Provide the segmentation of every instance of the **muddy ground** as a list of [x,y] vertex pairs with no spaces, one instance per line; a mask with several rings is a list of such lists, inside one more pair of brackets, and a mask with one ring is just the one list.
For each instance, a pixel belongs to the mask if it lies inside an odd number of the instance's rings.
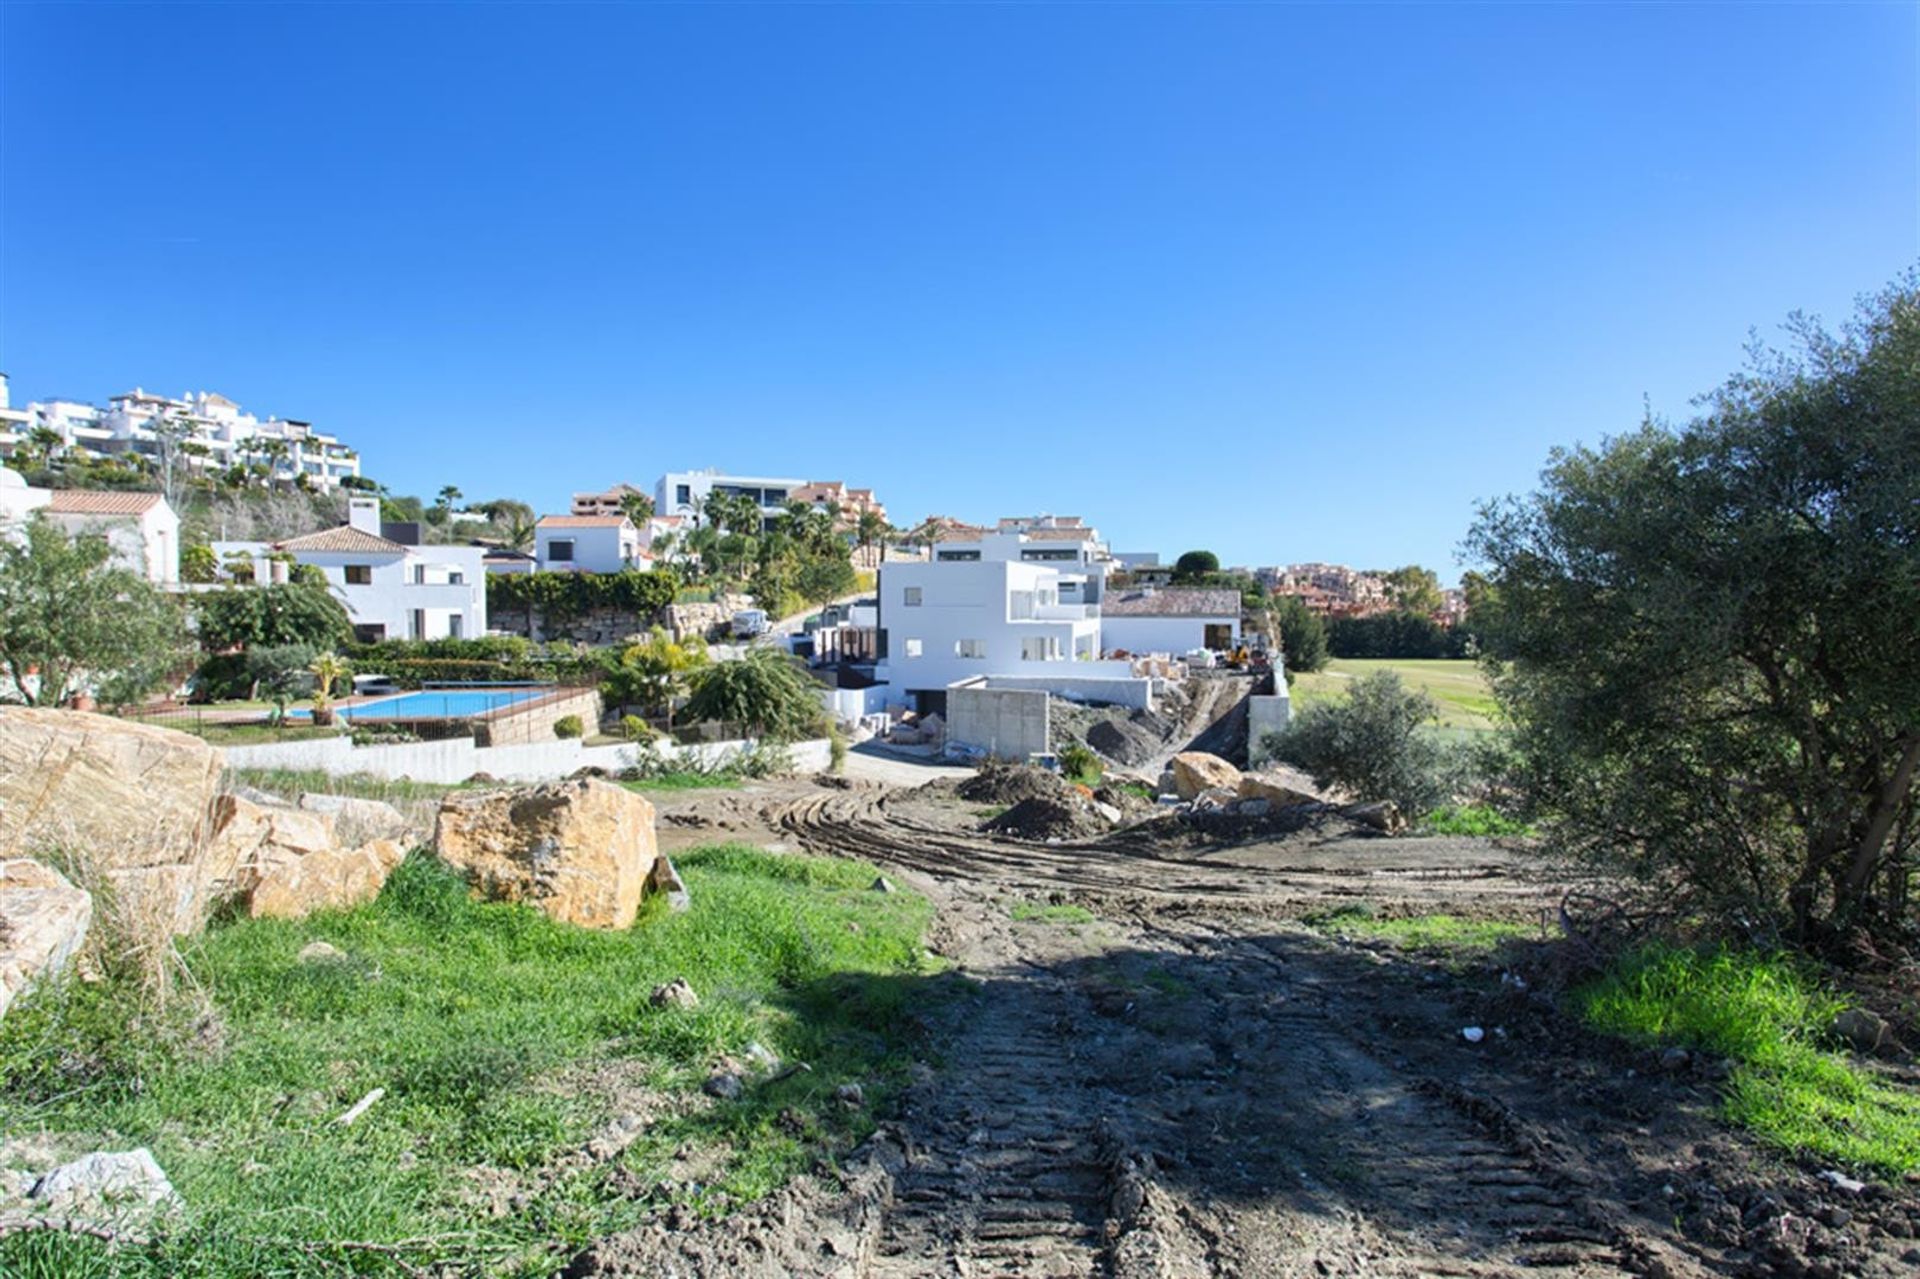
[[1340,938],[1302,921],[1329,908],[1362,903],[1379,915],[1449,913],[1548,924],[1572,878],[1525,849],[1477,839],[1381,838],[1328,813],[1206,830],[1165,818],[1093,841],[1032,844],[983,833],[980,806],[945,782],[926,788],[776,786],[664,803],[661,831],[671,847],[728,838],[872,859],[927,893],[939,907],[933,942],[956,971],[928,982],[932,1055],[902,1112],[848,1160],[723,1223],[677,1220],[603,1242],[575,1263],[574,1275],[1103,1276],[1911,1276],[1920,1273],[1920,1187],[1911,1182],[1847,1195],[1819,1180],[1820,1166],[1769,1154],[1714,1118],[1723,1064],[1694,1057],[1683,1064],[1591,1037],[1560,1013],[1550,992],[1566,978],[1564,947],[1522,942],[1483,962]]

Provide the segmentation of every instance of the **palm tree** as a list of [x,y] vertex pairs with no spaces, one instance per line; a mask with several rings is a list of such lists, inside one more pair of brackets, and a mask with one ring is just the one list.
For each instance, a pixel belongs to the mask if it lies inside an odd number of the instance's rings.
[[510,549],[521,552],[530,552],[534,545],[536,534],[535,522],[530,516],[517,512],[510,512],[502,525],[502,542]]
[[439,491],[435,504],[445,510],[450,510],[453,504],[464,496],[461,490],[455,485],[449,484],[443,486]]
[[872,509],[865,509],[860,512],[855,522],[854,529],[856,545],[864,552],[878,545],[884,557],[884,549],[888,536],[892,531],[884,517]]

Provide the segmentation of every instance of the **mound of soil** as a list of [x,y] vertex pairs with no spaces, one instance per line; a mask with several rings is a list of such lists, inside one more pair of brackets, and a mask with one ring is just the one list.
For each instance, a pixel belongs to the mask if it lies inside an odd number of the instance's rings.
[[1034,798],[1056,798],[1069,794],[1069,785],[1058,775],[1036,767],[987,761],[973,777],[963,780],[956,788],[956,795],[968,801],[1012,805]]
[[1022,801],[984,826],[985,830],[1029,840],[1090,838],[1105,833],[1107,824],[1082,801],[1070,794],[1037,796]]
[[1121,765],[1134,766],[1149,761],[1162,751],[1164,738],[1145,724],[1131,717],[1121,720],[1099,720],[1088,728],[1085,736],[1086,744],[1105,758]]

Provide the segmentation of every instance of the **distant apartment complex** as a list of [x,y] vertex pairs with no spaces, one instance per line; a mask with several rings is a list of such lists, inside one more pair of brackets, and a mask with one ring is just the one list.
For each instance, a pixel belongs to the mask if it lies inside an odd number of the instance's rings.
[[1387,585],[1379,576],[1340,565],[1317,563],[1257,568],[1255,578],[1274,594],[1298,597],[1311,611],[1332,617],[1363,616],[1388,610],[1392,606]]
[[238,465],[261,465],[276,479],[291,481],[301,479],[318,488],[333,488],[346,478],[361,475],[358,451],[302,420],[257,417],[223,396],[202,390],[176,399],[138,389],[111,398],[106,407],[60,398],[35,402],[20,410],[11,409],[4,375],[0,375],[0,455],[10,455],[40,429],[51,432],[61,448],[97,457],[128,453],[158,459],[169,435],[183,445],[186,464],[195,469],[223,469]]

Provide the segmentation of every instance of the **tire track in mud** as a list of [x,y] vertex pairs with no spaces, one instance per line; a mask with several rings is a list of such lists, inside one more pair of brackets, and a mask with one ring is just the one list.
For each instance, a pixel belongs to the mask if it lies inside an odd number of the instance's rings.
[[[1251,872],[1113,852],[1096,844],[1033,845],[970,839],[888,813],[883,796],[831,795],[795,804],[782,823],[811,848],[919,869],[955,882],[969,899],[990,882],[1065,887],[1119,931],[1108,948],[1172,968],[1193,984],[1194,1015],[1154,1032],[1127,1025],[1135,1003],[1074,995],[1057,962],[1022,967],[1022,947],[986,973],[996,1008],[951,1045],[951,1096],[939,1112],[909,1117],[922,1148],[901,1174],[870,1277],[892,1279],[918,1274],[1110,1275],[1124,1250],[1100,1246],[1099,1204],[1115,1194],[1100,1168],[1144,1164],[1163,1207],[1155,1226],[1179,1236],[1144,1249],[1137,1275],[1556,1275],[1568,1279],[1699,1272],[1698,1266],[1642,1237],[1600,1206],[1591,1175],[1495,1099],[1384,1057],[1366,1032],[1380,1020],[1379,992],[1323,966],[1309,950],[1262,937],[1257,896],[1294,872]],[[965,1182],[971,1143],[981,1142],[1012,1176]],[[1110,1219],[1103,1233],[1117,1239],[1125,1225]],[[1003,1114],[1002,1128],[969,1126]]]

